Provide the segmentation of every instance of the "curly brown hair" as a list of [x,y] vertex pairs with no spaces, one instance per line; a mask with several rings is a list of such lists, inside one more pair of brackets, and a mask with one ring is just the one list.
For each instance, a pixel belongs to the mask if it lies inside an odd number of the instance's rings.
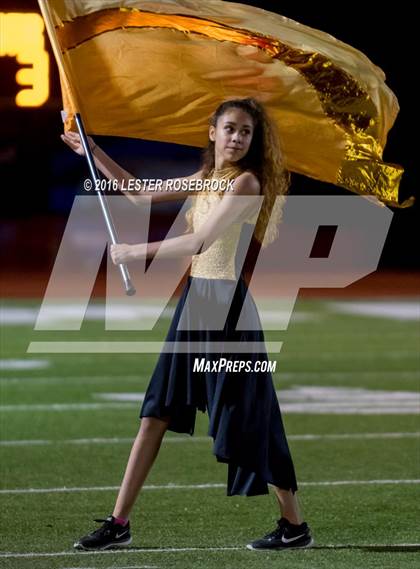
[[[251,171],[259,180],[264,198],[254,232],[254,236],[264,247],[276,239],[278,235],[278,225],[281,220],[284,199],[276,199],[287,194],[290,183],[290,172],[285,168],[279,136],[275,124],[269,117],[263,105],[253,98],[227,100],[220,104],[210,119],[210,125],[215,127],[219,118],[228,110],[232,108],[238,108],[249,114],[252,120],[254,129],[250,147],[246,155],[235,164],[243,171]],[[202,165],[203,177],[208,177],[215,166],[215,143],[210,140],[203,152],[203,160]],[[187,220],[191,229],[191,215],[188,211]]]

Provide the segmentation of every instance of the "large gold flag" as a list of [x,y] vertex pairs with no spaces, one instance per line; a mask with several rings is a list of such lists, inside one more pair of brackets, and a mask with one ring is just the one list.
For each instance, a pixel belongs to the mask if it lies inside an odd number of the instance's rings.
[[72,114],[75,106],[70,105],[69,89],[82,116],[88,133],[139,138],[198,146],[206,145],[208,119],[219,103],[228,98],[253,97],[262,101],[277,124],[281,136],[288,168],[292,171],[341,186],[359,194],[375,196],[383,203],[398,207],[411,205],[412,199],[398,205],[398,187],[403,171],[402,167],[381,161],[388,133],[394,122],[399,109],[397,98],[385,83],[384,73],[361,52],[325,33],[300,24],[283,16],[250,6],[217,0],[165,0],[151,1],[129,0],[39,0],[50,19],[49,31],[51,40],[62,53],[61,72],[66,69],[67,83],[63,83],[63,97],[68,116],[66,129],[74,129]]

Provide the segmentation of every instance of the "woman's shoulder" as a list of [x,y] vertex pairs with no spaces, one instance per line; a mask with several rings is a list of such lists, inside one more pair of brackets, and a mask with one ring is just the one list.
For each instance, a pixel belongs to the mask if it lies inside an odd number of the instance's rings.
[[259,180],[255,173],[250,170],[245,170],[238,175],[235,179],[234,184],[234,193],[241,195],[259,195],[261,192],[261,185]]

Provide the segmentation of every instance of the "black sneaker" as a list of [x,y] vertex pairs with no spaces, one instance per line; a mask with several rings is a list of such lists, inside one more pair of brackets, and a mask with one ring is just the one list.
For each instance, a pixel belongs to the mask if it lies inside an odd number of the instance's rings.
[[280,550],[302,548],[308,548],[312,546],[314,542],[313,538],[311,536],[309,526],[304,522],[299,525],[291,524],[286,518],[282,518],[276,523],[278,524],[276,529],[262,538],[255,541],[247,545],[247,548],[255,550],[260,549],[266,550],[269,549],[275,549]]
[[120,524],[114,524],[114,516],[110,516],[106,519],[96,519],[95,522],[104,522],[100,528],[89,534],[81,538],[78,542],[74,543],[74,548],[81,550],[103,550],[111,548],[124,546],[130,544],[132,540],[130,533],[130,526],[129,522],[124,526]]

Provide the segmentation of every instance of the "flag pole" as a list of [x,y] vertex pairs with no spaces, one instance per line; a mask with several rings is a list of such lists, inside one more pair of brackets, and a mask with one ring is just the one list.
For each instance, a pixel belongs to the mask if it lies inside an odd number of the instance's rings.
[[[100,178],[87,138],[84,126],[80,112],[80,107],[77,102],[77,98],[72,87],[71,77],[70,72],[64,60],[63,55],[57,41],[50,11],[46,0],[37,0],[43,17],[60,75],[70,99],[70,102],[77,126],[92,180],[100,205],[105,221],[110,240],[113,245],[118,243],[117,235],[106,197],[100,189],[100,185],[98,182]],[[118,268],[122,276],[125,292],[129,296],[133,295],[137,292],[133,285],[127,268],[125,264],[118,264]]]

